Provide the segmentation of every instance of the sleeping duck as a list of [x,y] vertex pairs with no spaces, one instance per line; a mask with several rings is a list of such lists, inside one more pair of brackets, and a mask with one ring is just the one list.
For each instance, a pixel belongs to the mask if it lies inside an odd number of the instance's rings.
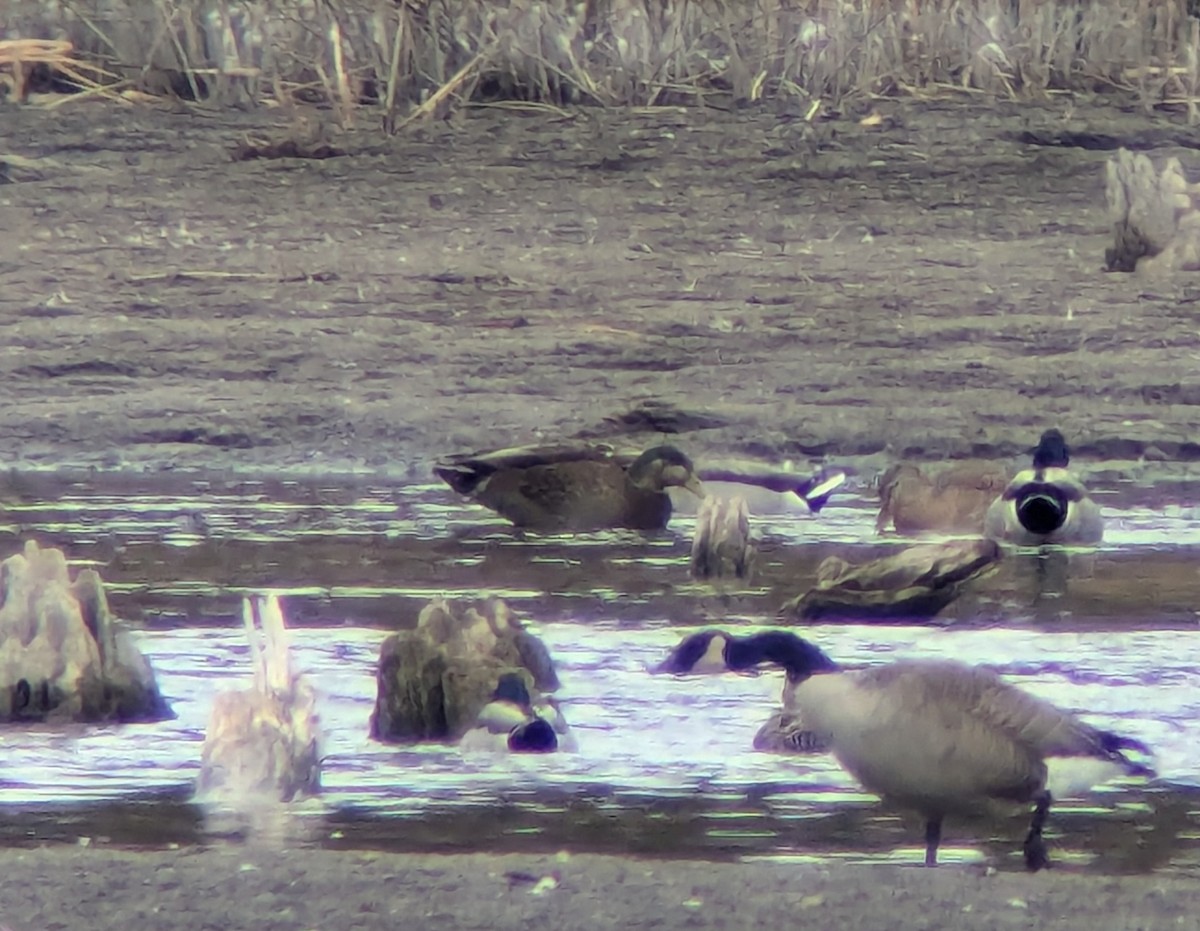
[[1090,497],[1086,488],[1068,469],[1069,451],[1062,433],[1055,428],[1043,433],[1033,455],[1032,468],[1019,472],[989,508],[985,520],[985,535],[994,539],[1024,546],[1048,544],[1089,544],[1101,542],[1104,528],[1100,508]]
[[480,710],[474,727],[465,734],[459,743],[460,749],[469,750],[510,751],[520,753],[548,753],[560,750],[571,751],[575,749],[573,737],[557,705],[551,699],[541,698],[536,702],[532,699],[524,678],[518,673],[505,673],[500,676],[490,701]]
[[[771,630],[742,638],[712,629],[686,637],[654,671],[678,674],[747,670],[770,662],[787,672],[783,706],[804,742],[815,749],[828,747],[840,764],[868,790],[924,815],[927,866],[935,866],[944,816],[984,812],[994,803],[1033,803],[1034,811],[1023,849],[1027,867],[1033,871],[1049,864],[1042,835],[1054,792],[1069,795],[1117,775],[1153,776],[1151,769],[1126,757],[1126,749],[1149,755],[1149,748],[1135,740],[1095,728],[1076,717],[1009,684],[993,671],[953,661],[911,660],[845,671],[813,644],[788,631]],[[1058,766],[1075,762],[1074,772],[1061,773],[1071,781],[1059,780]]]

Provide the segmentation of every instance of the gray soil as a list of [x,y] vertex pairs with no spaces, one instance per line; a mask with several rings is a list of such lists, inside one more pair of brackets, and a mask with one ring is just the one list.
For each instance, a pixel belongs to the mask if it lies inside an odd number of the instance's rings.
[[[850,111],[811,127],[793,113],[667,109],[626,113],[479,108],[386,141],[368,128],[333,141],[349,154],[331,159],[233,159],[247,138],[287,139],[290,115],[71,103],[57,109],[6,108],[1,117],[0,198],[0,444],[11,467],[334,473],[362,470],[386,480],[429,479],[429,461],[441,453],[563,437],[596,437],[642,446],[667,434],[696,457],[746,453],[772,459],[829,458],[875,469],[896,455],[1014,457],[1047,425],[1062,427],[1086,463],[1122,462],[1121,474],[1148,484],[1189,475],[1199,455],[1197,283],[1105,273],[1104,151],[1049,142],[1158,144],[1158,154],[1195,149],[1193,137],[1162,116],[1086,102],[983,106],[961,101],[879,101],[880,122]],[[983,927],[1175,928],[1195,923],[1200,881],[1180,875],[981,874],[973,869],[707,863],[577,855],[562,863],[529,856],[381,854],[240,849],[118,850],[101,846],[1,850],[0,926],[14,930],[155,928],[594,927]],[[543,876],[558,869],[561,883],[541,896],[512,872]],[[1186,615],[1195,599],[1180,591],[1177,610]]]
[[1175,876],[1111,877],[1048,873],[1030,875],[961,869],[797,864],[716,864],[686,860],[667,861],[603,856],[425,855],[229,848],[163,852],[62,848],[1,851],[0,925],[15,931],[50,931],[61,928],[118,929],[340,929],[430,928],[438,931],[548,928],[693,929],[944,929],[1173,929],[1193,927],[1200,908],[1200,880]]

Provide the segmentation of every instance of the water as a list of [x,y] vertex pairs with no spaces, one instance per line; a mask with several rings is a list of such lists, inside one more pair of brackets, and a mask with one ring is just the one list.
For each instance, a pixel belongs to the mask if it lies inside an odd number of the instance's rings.
[[[753,752],[752,736],[780,701],[780,675],[675,679],[646,673],[690,628],[763,624],[806,567],[828,552],[878,545],[870,501],[847,496],[816,519],[785,510],[755,519],[763,550],[759,578],[749,592],[722,597],[685,579],[690,517],[679,516],[668,533],[649,539],[622,533],[518,539],[505,524],[430,487],[385,489],[359,484],[205,482],[137,493],[88,479],[53,495],[36,488],[4,515],[13,537],[67,546],[75,563],[99,566],[117,612],[143,626],[140,642],[177,717],[154,725],[11,729],[1,733],[0,797],[15,817],[5,836],[12,843],[100,834],[130,843],[198,840],[207,830],[199,812],[186,803],[214,694],[248,680],[248,654],[239,624],[240,595],[270,587],[284,592],[297,662],[319,687],[327,754],[322,801],[305,809],[315,843],[393,847],[579,848],[713,856],[913,860],[919,833],[912,821],[884,810],[825,756],[785,757]],[[893,656],[950,657],[989,664],[1026,689],[1155,748],[1160,779],[1149,785],[1115,785],[1055,809],[1053,849],[1058,859],[1097,869],[1195,868],[1200,862],[1199,638],[1185,591],[1200,589],[1189,547],[1200,544],[1200,520],[1184,505],[1156,511],[1137,506],[1109,507],[1111,533],[1091,563],[1071,564],[1070,590],[1051,593],[1058,612],[1049,624],[1032,615],[989,616],[948,630],[916,626],[808,625],[804,633],[845,664],[882,662]],[[560,668],[562,707],[581,745],[578,753],[535,758],[461,753],[454,746],[393,747],[368,740],[376,657],[389,627],[409,626],[428,597],[501,593],[546,641]],[[1023,828],[1018,822],[949,828],[943,859],[1012,861]],[[1142,605],[1139,616],[1082,617],[1092,586],[1112,586],[1109,559],[1141,581],[1123,604]],[[1162,567],[1190,570],[1180,584],[1180,611],[1163,601]]]

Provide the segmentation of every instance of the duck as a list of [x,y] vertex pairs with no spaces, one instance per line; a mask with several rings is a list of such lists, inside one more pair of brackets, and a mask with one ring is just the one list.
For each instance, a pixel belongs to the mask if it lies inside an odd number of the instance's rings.
[[996,541],[980,538],[916,544],[879,558],[854,566],[838,555],[828,556],[818,567],[815,586],[803,595],[785,602],[779,613],[811,620],[826,617],[880,620],[907,620],[932,618],[954,601],[968,584],[991,570],[1003,555]]
[[573,738],[558,706],[551,700],[542,698],[535,702],[522,675],[511,671],[501,675],[489,701],[479,712],[474,727],[464,735],[459,744],[463,750],[505,750],[516,753],[545,753],[574,749]]
[[911,462],[897,462],[880,476],[880,514],[875,523],[876,533],[883,533],[891,524],[897,534],[954,533],[980,533],[988,508],[1004,489],[1009,476],[998,465],[982,462],[960,462],[930,473]]
[[[740,638],[712,628],[684,638],[653,672],[687,674],[748,670],[769,663],[783,668],[787,676],[783,704],[815,742],[827,747],[843,768],[868,790],[899,806],[920,812],[925,822],[925,866],[935,866],[945,816],[985,812],[996,803],[1032,803],[1033,813],[1023,847],[1026,866],[1034,871],[1050,864],[1042,834],[1054,797],[1071,795],[1114,776],[1152,777],[1153,769],[1126,756],[1125,750],[1150,756],[1150,749],[1139,741],[1093,727],[1072,714],[1011,685],[990,669],[944,660],[908,660],[845,671],[813,643],[787,630],[769,630]],[[1051,788],[1051,779],[1058,783],[1059,767],[1070,762],[1079,770],[1076,781]]]
[[755,548],[750,532],[748,507],[743,497],[735,496],[729,499],[709,496],[703,502],[697,515],[690,556],[689,571],[691,577],[696,580],[729,579],[749,580],[753,570]]
[[531,446],[460,455],[436,463],[433,472],[456,492],[492,510],[519,528],[548,532],[566,532],[624,528],[641,531],[657,531],[666,527],[674,511],[668,489],[681,488],[702,501],[706,498],[705,481],[740,483],[798,495],[813,513],[818,513],[846,476],[843,469],[822,469],[808,476],[757,465],[719,466],[699,471],[689,457],[673,445],[657,445],[639,454],[621,453],[604,444],[566,444]]
[[455,491],[496,512],[517,527],[541,531],[580,531],[619,528],[648,531],[665,528],[673,512],[667,488],[680,487],[703,499],[705,492],[691,460],[674,446],[656,445],[630,460],[617,455],[609,446],[559,446],[524,447],[452,457],[437,464],[433,471]]
[[752,745],[756,751],[788,755],[801,755],[820,754],[828,752],[829,746],[825,739],[811,729],[803,716],[791,710],[782,709],[773,713],[755,734]]
[[875,530],[882,534],[890,524],[899,534],[948,533],[980,533],[989,507],[1003,491],[1008,479],[1006,472],[993,463],[961,462],[930,474],[914,463],[902,462],[889,467],[880,477],[878,485],[881,504]]
[[1050,544],[1095,544],[1103,539],[1104,523],[1100,507],[1093,501],[1083,483],[1069,471],[1070,455],[1064,436],[1058,429],[1048,429],[1041,436],[1032,458],[1032,468],[1021,471],[1010,481],[986,513],[984,531],[987,537],[1020,546],[1036,546]]

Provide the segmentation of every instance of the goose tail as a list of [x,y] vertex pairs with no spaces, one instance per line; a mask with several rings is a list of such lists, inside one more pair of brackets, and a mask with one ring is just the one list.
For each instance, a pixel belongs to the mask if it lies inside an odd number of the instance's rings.
[[1105,754],[1120,766],[1129,776],[1155,777],[1156,773],[1152,766],[1140,759],[1131,759],[1125,751],[1129,751],[1149,762],[1153,757],[1153,753],[1149,747],[1140,741],[1111,732],[1100,732],[1101,746]]

